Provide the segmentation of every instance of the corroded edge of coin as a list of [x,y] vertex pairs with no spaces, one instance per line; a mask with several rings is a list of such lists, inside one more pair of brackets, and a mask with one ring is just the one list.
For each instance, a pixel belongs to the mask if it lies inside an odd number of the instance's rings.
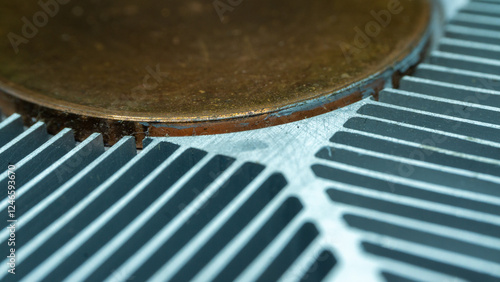
[[433,28],[430,16],[421,35],[404,50],[394,64],[390,65],[384,70],[338,91],[282,108],[273,110],[266,113],[234,118],[230,117],[208,121],[190,122],[178,122],[174,123],[126,120],[125,117],[115,116],[99,117],[67,112],[56,106],[48,107],[15,95],[16,92],[29,92],[29,91],[0,79],[0,106],[6,114],[17,112],[23,116],[25,123],[29,125],[39,120],[46,122],[50,133],[54,134],[66,127],[74,128],[77,140],[82,140],[95,132],[102,133],[106,144],[111,145],[115,143],[123,136],[131,135],[136,137],[138,149],[142,147],[142,140],[146,137],[180,136],[225,133],[256,129],[290,122],[322,114],[351,104],[371,95],[376,97],[379,91],[390,83],[397,83],[399,76],[408,71],[419,62],[430,38]]

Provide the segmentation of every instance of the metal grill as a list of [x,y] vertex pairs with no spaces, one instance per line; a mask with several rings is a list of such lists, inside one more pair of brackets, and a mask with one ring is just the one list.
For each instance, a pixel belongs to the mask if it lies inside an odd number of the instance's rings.
[[[24,130],[20,115],[11,115],[0,124],[0,163],[2,170],[10,164],[16,164],[16,218],[17,274],[8,276],[6,271],[0,272],[1,280],[92,281],[164,281],[227,281],[319,280],[400,281],[414,280],[439,281],[446,279],[492,281],[500,279],[500,34],[500,1],[471,1],[448,25],[439,46],[417,70],[414,75],[402,78],[399,89],[387,89],[379,93],[378,100],[368,98],[354,105],[320,116],[298,122],[259,130],[223,135],[148,139],[144,150],[137,154],[133,138],[125,138],[111,148],[105,148],[99,133],[76,145],[70,128],[54,136],[48,136],[42,122]],[[9,232],[5,227],[1,234],[2,246],[6,246]],[[0,184],[6,188],[8,176],[6,171],[0,175]],[[4,199],[0,208],[5,211],[8,203]]]

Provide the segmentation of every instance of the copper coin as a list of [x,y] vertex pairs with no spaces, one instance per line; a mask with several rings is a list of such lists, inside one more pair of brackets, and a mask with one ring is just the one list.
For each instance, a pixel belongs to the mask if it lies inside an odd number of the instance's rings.
[[88,1],[52,0],[2,1],[0,12],[0,104],[5,113],[20,112],[28,123],[38,120],[45,121],[52,133],[69,126],[75,129],[80,140],[95,131],[102,132],[108,144],[113,144],[122,136],[131,134],[138,137],[138,146],[145,136],[170,136],[221,133],[258,128],[305,118],[361,100],[363,89],[380,89],[386,81],[377,80],[377,76],[392,70],[420,44],[429,28],[431,5],[428,0],[319,0],[313,1],[291,0],[219,0],[211,1],[191,0],[181,1],[149,0],[140,2],[129,0]]

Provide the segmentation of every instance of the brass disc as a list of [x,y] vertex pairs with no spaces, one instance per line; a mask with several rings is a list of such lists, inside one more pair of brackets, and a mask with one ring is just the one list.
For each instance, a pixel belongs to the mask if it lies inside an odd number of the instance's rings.
[[[77,136],[82,139],[95,130],[103,132],[106,142],[111,144],[124,135],[133,134],[140,140],[147,135],[164,136],[219,133],[257,128],[304,118],[351,103],[361,98],[359,91],[344,92],[349,86],[392,69],[407,56],[421,41],[428,28],[431,4],[426,0],[319,0],[313,1],[291,0],[195,0],[177,1],[155,0],[139,1],[125,0],[91,1],[47,0],[43,8],[37,0],[24,1],[3,1],[0,5],[0,88],[4,93],[0,99],[0,107],[7,113],[17,111],[25,115],[27,121],[44,120],[54,132],[68,125],[77,130]],[[367,87],[378,88],[382,83],[374,80]]]

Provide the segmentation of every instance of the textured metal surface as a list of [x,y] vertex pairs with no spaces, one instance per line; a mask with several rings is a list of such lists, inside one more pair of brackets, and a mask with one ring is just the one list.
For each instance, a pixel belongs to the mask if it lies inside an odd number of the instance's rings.
[[[125,138],[106,151],[98,134],[75,146],[69,130],[42,142],[42,146],[32,152],[19,150],[18,173],[20,180],[33,169],[37,176],[28,178],[18,189],[18,276],[13,280],[120,281],[166,281],[211,281],[275,281],[321,281],[448,281],[498,281],[500,277],[500,98],[500,69],[494,56],[498,45],[492,45],[490,32],[478,32],[475,21],[459,22],[453,19],[438,47],[414,74],[401,80],[399,89],[385,89],[377,99],[369,98],[340,110],[306,120],[260,130],[222,135],[147,139],[145,149],[137,154],[133,138]],[[44,126],[40,124],[21,133],[19,127],[11,136],[20,142]],[[478,10],[485,1],[473,1],[456,19],[465,18],[472,10],[483,18]],[[57,161],[33,163],[52,148],[61,154]],[[18,117],[14,116],[0,123],[0,129],[10,127]],[[0,232],[1,245],[6,245],[8,229]],[[0,150],[8,153],[15,143],[8,142]],[[0,275],[2,280],[14,279],[3,271]],[[80,165],[68,161],[82,155]],[[54,178],[58,171],[62,172],[60,183]]]
[[380,90],[393,74],[405,71],[409,64],[415,64],[428,40],[432,8],[429,0],[316,1],[312,4],[301,1],[234,1],[222,23],[218,16],[221,2],[147,0],[139,5],[132,1],[120,1],[57,4],[57,11],[43,24],[38,24],[47,9],[42,9],[38,1],[4,2],[0,5],[0,77],[0,105],[6,113],[19,112],[29,124],[33,119],[46,122],[49,132],[53,133],[70,126],[80,142],[96,131],[102,133],[106,144],[113,144],[125,135],[137,136],[139,148],[144,136],[172,136],[222,133],[254,129],[293,121],[320,114],[359,101],[366,93]]

